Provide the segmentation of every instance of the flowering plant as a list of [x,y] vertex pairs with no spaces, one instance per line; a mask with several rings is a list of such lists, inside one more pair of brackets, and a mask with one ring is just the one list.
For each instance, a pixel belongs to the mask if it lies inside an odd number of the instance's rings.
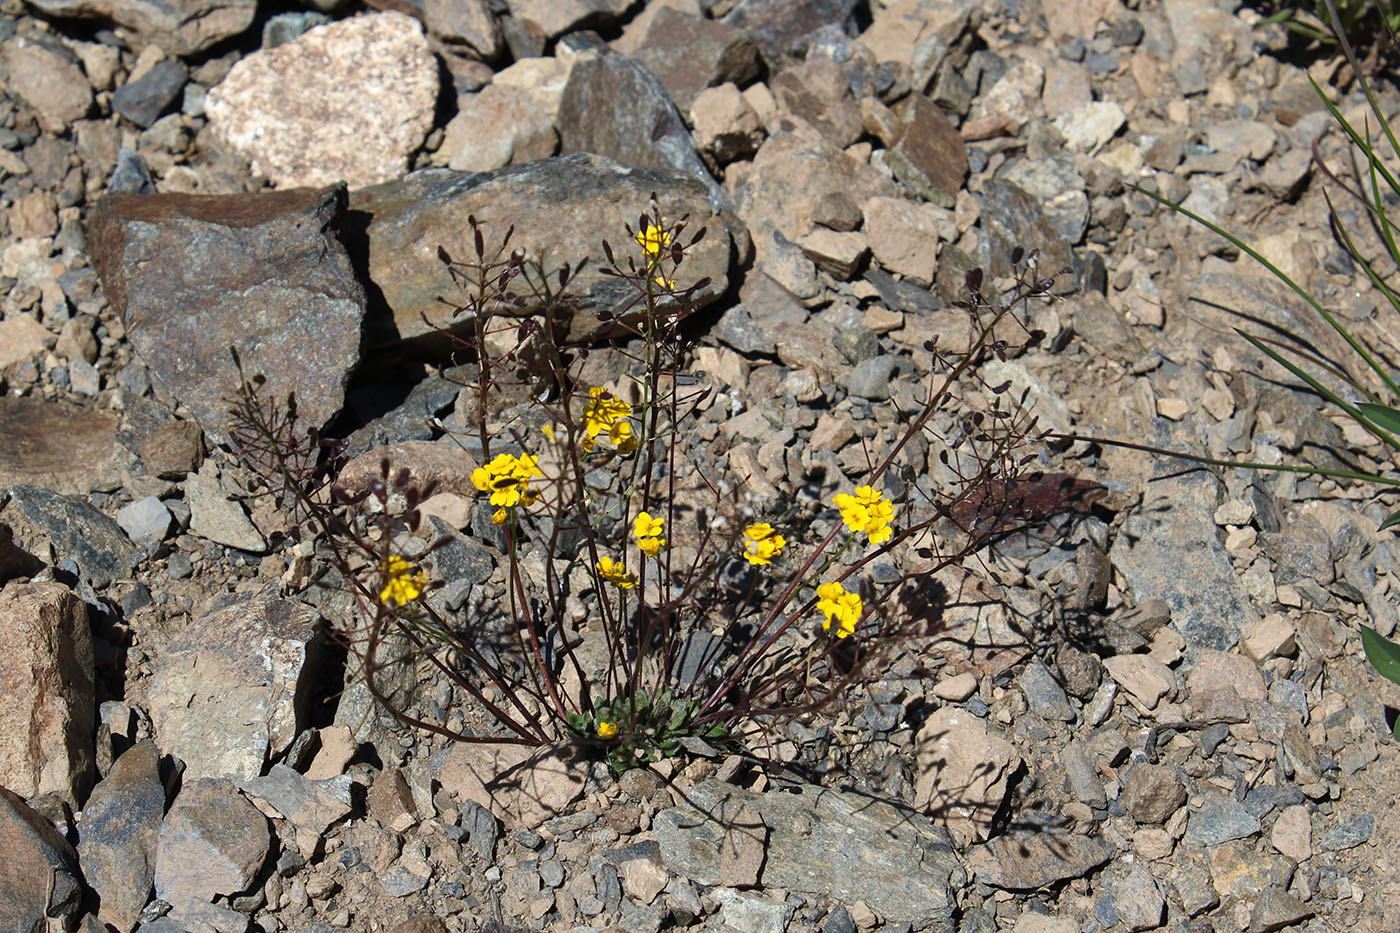
[[[967,275],[970,340],[962,351],[924,343],[927,378],[886,421],[901,427],[863,442],[863,463],[849,463],[853,478],[813,472],[791,496],[762,496],[744,473],[687,441],[696,420],[715,403],[716,392],[688,371],[695,338],[684,327],[703,280],[683,286],[686,256],[705,231],[688,236],[689,218],[669,219],[654,205],[627,236],[640,253],[620,259],[604,240],[605,272],[628,285],[634,297],[623,313],[599,315],[614,330],[620,366],[607,386],[588,376],[588,348],[564,340],[558,318],[571,269],[553,275],[508,250],[509,233],[493,249],[473,219],[474,257],[461,261],[438,251],[464,296],[457,310],[471,333],[455,338],[476,376],[465,388],[473,430],[462,441],[479,507],[496,533],[498,571],[472,594],[471,620],[434,597],[433,552],[446,541],[421,545],[419,503],[429,492],[385,464],[380,479],[359,496],[325,485],[326,463],[307,473],[257,451],[293,447],[289,424],[245,379],[234,437],[262,438],[242,451],[266,485],[295,500],[328,561],[355,597],[363,622],[351,642],[369,690],[406,722],[458,740],[541,744],[567,739],[601,754],[617,770],[741,740],[850,698],[867,682],[887,675],[897,651],[938,631],[941,623],[930,589],[933,575],[956,566],[1020,519],[994,513],[1034,459],[1022,450],[1036,428],[1019,401],[977,376],[978,363],[1014,352],[1041,337],[1021,323],[1029,303],[1048,297],[1054,280],[1036,275],[1035,257],[1016,252],[1004,299],[984,298],[980,271]],[[479,729],[434,714],[390,684],[384,672],[406,658],[437,672],[488,717]],[[925,487],[931,451],[944,470],[945,485]],[[523,320],[509,312],[526,302],[544,309],[540,318]]]

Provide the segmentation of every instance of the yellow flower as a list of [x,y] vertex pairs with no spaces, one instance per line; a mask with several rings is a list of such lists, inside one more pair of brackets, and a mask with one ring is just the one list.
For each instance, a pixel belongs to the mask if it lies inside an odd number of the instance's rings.
[[491,517],[492,523],[497,526],[501,526],[505,525],[508,519],[508,514],[505,508],[498,508],[493,513]]
[[840,511],[844,523],[853,532],[866,532],[869,543],[877,545],[889,540],[893,533],[891,525],[894,515],[893,505],[885,499],[882,493],[867,485],[857,488],[854,495],[841,493],[834,496],[834,502]]
[[635,449],[635,441],[632,436],[632,426],[629,419],[632,413],[632,405],[613,396],[600,387],[594,387],[589,390],[590,401],[583,414],[585,436],[581,439],[581,446],[586,453],[591,450],[600,434],[606,433],[614,445],[626,455]]
[[387,580],[380,593],[380,601],[389,607],[405,605],[418,599],[429,582],[426,572],[397,555],[390,555],[383,569],[383,573]]
[[600,721],[597,726],[597,736],[605,740],[610,740],[616,737],[619,731],[617,724],[612,722]]
[[767,523],[756,523],[748,526],[743,533],[746,539],[744,557],[751,565],[762,566],[767,565],[782,552],[786,543],[783,537],[775,533],[771,525]]
[[653,518],[648,512],[640,512],[634,521],[633,533],[636,538],[639,549],[649,556],[656,556],[660,549],[665,546],[666,540],[662,536],[664,532],[664,518]]
[[635,586],[636,578],[626,570],[621,561],[614,561],[611,557],[601,556],[595,567],[604,580],[615,585],[624,590],[631,589]]
[[846,591],[840,582],[834,581],[817,586],[818,597],[817,608],[825,617],[823,629],[829,631],[833,618],[838,624],[837,638],[845,638],[853,634],[863,611],[863,602],[859,594]]
[[654,281],[657,286],[663,290],[674,291],[676,284],[674,279],[670,279],[659,273],[654,276]]
[[498,454],[489,464],[475,469],[470,478],[479,491],[490,493],[490,504],[500,507],[511,507],[519,504],[530,505],[539,497],[529,486],[530,480],[544,476],[535,457],[527,454],[518,457],[508,454]]
[[639,232],[633,237],[638,245],[642,247],[643,251],[647,258],[652,259],[659,257],[663,249],[670,245],[671,239],[669,232],[648,222],[645,230]]

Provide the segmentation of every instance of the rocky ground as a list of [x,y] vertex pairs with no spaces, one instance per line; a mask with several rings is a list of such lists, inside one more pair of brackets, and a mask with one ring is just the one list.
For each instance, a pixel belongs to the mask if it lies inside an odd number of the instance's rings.
[[[481,786],[510,756],[402,729],[351,682],[324,627],[349,624],[347,605],[304,579],[315,571],[269,505],[230,500],[242,474],[226,449],[230,344],[348,445],[347,485],[373,474],[383,453],[441,486],[425,509],[452,544],[433,555],[445,611],[480,609],[503,593],[500,559],[453,432],[467,411],[434,328],[451,322],[438,246],[463,254],[473,214],[544,261],[577,261],[657,202],[710,228],[684,272],[706,277],[693,368],[720,393],[687,436],[685,456],[744,475],[753,502],[822,508],[866,466],[862,442],[885,438],[928,370],[925,340],[966,341],[968,314],[956,305],[969,268],[1005,277],[1014,245],[1035,249],[1060,298],[1032,310],[1043,344],[983,369],[987,385],[1009,380],[1051,427],[1258,461],[1383,467],[1382,451],[1232,334],[1234,325],[1304,342],[1341,361],[1345,349],[1296,298],[1219,240],[1124,186],[1132,182],[1247,235],[1388,361],[1400,354],[1382,299],[1333,238],[1311,143],[1336,167],[1346,154],[1307,79],[1310,70],[1347,114],[1363,113],[1352,75],[1325,51],[1301,49],[1228,0],[738,0],[451,0],[269,13],[248,0],[201,0],[170,9],[116,0],[7,2],[0,23],[0,371],[3,675],[0,912],[8,929],[283,931],[547,929],[841,931],[1393,930],[1400,823],[1393,806],[1400,761],[1386,721],[1400,694],[1364,664],[1357,626],[1393,633],[1398,552],[1372,488],[1287,474],[1186,470],[1181,463],[1083,442],[1044,463],[1104,487],[1093,508],[1039,525],[951,574],[947,630],[844,709],[788,727],[758,758],[697,756],[614,778],[606,767],[546,757],[490,795]],[[572,336],[587,338],[622,295],[592,262],[576,278]],[[414,702],[458,727],[476,714],[450,684],[424,679]],[[590,370],[616,385],[628,360],[603,343]],[[1344,195],[1337,202],[1369,257],[1382,252]],[[925,444],[901,475],[948,478]]]

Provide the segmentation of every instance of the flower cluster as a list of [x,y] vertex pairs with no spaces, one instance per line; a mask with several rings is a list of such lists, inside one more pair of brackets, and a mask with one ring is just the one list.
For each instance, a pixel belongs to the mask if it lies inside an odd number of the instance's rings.
[[601,721],[597,724],[596,733],[599,738],[606,740],[610,740],[618,736],[619,728],[616,723],[607,721]]
[[664,532],[664,518],[653,518],[648,512],[640,512],[634,521],[633,532],[640,550],[649,556],[655,557],[661,548],[665,546],[667,540],[662,536]]
[[878,545],[890,539],[893,533],[892,523],[894,515],[893,505],[885,499],[882,493],[867,485],[856,488],[854,495],[841,492],[834,497],[834,503],[840,511],[843,523],[853,532],[866,532],[869,544]]
[[429,581],[427,573],[398,555],[390,555],[382,571],[386,581],[380,592],[380,602],[389,607],[402,606],[417,600],[422,594]]
[[589,390],[590,401],[583,414],[583,424],[585,435],[580,443],[584,452],[591,451],[599,434],[606,434],[622,455],[627,455],[635,451],[637,443],[633,434],[631,421],[632,405],[613,396],[601,387],[594,387]]
[[825,617],[823,629],[829,631],[833,620],[838,623],[837,638],[845,638],[853,634],[863,611],[863,601],[859,594],[847,591],[840,582],[834,581],[817,586],[818,599],[817,608]]
[[773,559],[780,555],[786,544],[785,538],[775,532],[769,523],[756,523],[748,526],[744,532],[744,558],[753,566],[765,566],[771,563]]
[[510,454],[499,454],[488,464],[473,471],[471,477],[473,484],[479,491],[490,493],[490,503],[498,508],[491,518],[497,524],[503,524],[507,518],[505,509],[521,504],[528,506],[536,501],[538,494],[530,488],[530,480],[544,476],[535,457],[525,454],[518,457]]
[[662,250],[668,247],[671,242],[671,235],[664,228],[648,223],[644,229],[637,232],[634,237],[635,242],[641,246],[646,257],[650,260],[654,260],[660,257]]
[[624,590],[632,589],[636,583],[636,577],[627,571],[621,561],[614,561],[611,557],[601,556],[595,566],[603,580],[613,584]]

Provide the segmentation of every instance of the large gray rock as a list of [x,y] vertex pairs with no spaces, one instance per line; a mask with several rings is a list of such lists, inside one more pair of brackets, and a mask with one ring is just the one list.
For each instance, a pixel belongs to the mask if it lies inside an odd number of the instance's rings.
[[661,7],[651,20],[641,43],[631,55],[660,80],[676,107],[683,112],[688,112],[697,94],[706,88],[729,82],[744,88],[757,77],[762,67],[761,55],[752,38],[740,29],[715,21],[692,15],[671,7]]
[[661,81],[639,61],[607,49],[585,53],[572,67],[560,104],[558,123],[561,154],[588,152],[605,156],[629,166],[677,171],[703,182],[710,191],[712,206],[719,211],[728,205],[727,193],[712,179],[678,110]]
[[84,887],[76,853],[54,826],[10,790],[0,786],[0,849],[5,855],[0,861],[0,917],[5,917],[5,929],[28,933],[42,933],[49,928],[47,918],[73,919],[81,911]]
[[10,488],[10,502],[2,513],[13,527],[16,541],[28,552],[43,556],[51,550],[53,563],[72,560],[84,581],[99,589],[130,573],[139,558],[137,549],[115,521],[81,498],[61,495],[31,485],[20,485]]
[[158,839],[167,797],[159,776],[159,754],[154,744],[148,740],[135,745],[116,760],[106,778],[95,787],[84,808],[78,849],[87,883],[100,896],[99,919],[125,933],[132,930],[153,889]]
[[865,795],[814,786],[802,786],[794,793],[786,791],[755,794],[712,779],[691,789],[683,804],[658,813],[652,823],[665,865],[683,877],[705,885],[721,885],[725,844],[731,823],[758,816],[767,828],[767,852],[760,876],[763,887],[827,895],[847,904],[860,899],[891,923],[912,922],[917,928],[952,932],[955,889],[966,883],[965,875],[948,835],[899,805]]
[[723,22],[744,30],[753,36],[772,66],[776,67],[784,55],[802,55],[811,41],[812,33],[833,25],[852,37],[856,34],[855,9],[858,5],[856,0],[743,0],[723,17]]
[[1213,515],[1221,494],[1217,479],[1201,471],[1180,473],[1178,464],[1168,466],[1175,473],[1152,483],[1153,502],[1129,515],[1109,554],[1114,565],[1127,581],[1137,602],[1153,597],[1163,599],[1171,609],[1171,623],[1193,649],[1208,648],[1223,650],[1237,642],[1241,628],[1258,617],[1228,553],[1219,539]]
[[266,817],[243,796],[232,782],[219,779],[204,779],[191,782],[187,781],[160,828],[154,883],[157,896],[172,905],[171,918],[186,923],[185,929],[197,929],[196,924],[208,917],[215,895],[233,896],[249,889],[266,858],[272,841]]
[[86,19],[115,23],[132,31],[133,44],[139,48],[151,44],[158,45],[168,53],[184,56],[199,52],[224,39],[240,34],[252,24],[257,8],[256,0],[28,0],[29,5],[50,17]]
[[295,391],[301,416],[308,425],[322,426],[340,410],[349,374],[358,361],[365,296],[335,231],[345,215],[345,187],[341,184],[323,189],[229,196],[110,194],[92,212],[89,239],[105,296],[124,319],[129,339],[148,366],[216,439],[225,435],[229,394],[238,386],[228,349],[238,347],[248,374],[264,373],[276,398]]
[[15,581],[0,589],[0,643],[6,646],[0,654],[0,694],[7,698],[0,706],[0,783],[27,797],[55,791],[79,805],[85,798],[93,780],[95,712],[93,647],[84,603],[66,587],[56,582],[34,583]]
[[121,485],[121,470],[132,466],[133,457],[116,442],[117,421],[112,415],[58,401],[47,401],[39,398],[0,396],[0,432],[7,440],[0,448],[0,487],[28,483],[57,493],[86,495],[90,491],[115,489]]
[[608,239],[620,261],[640,253],[624,231],[624,224],[635,226],[654,192],[664,218],[692,217],[686,236],[704,225],[707,237],[690,252],[676,279],[679,288],[706,277],[711,283],[693,295],[699,308],[726,292],[732,244],[723,223],[711,208],[704,184],[676,172],[630,168],[602,156],[580,154],[511,166],[491,174],[466,174],[440,169],[418,171],[398,181],[352,193],[349,211],[367,223],[367,244],[359,244],[369,256],[369,273],[392,313],[392,321],[373,322],[367,340],[379,344],[437,336],[436,327],[469,328],[470,319],[457,317],[438,297],[455,298],[460,294],[436,254],[441,247],[455,259],[466,259],[473,251],[468,217],[480,219],[491,250],[514,224],[510,246],[554,269],[591,257],[568,287],[575,304],[569,336],[582,337],[598,329],[597,312],[627,312],[637,294],[630,284],[605,274],[600,240]]
[[319,679],[323,644],[315,610],[298,601],[278,598],[273,587],[194,618],[155,653],[156,672],[148,688],[150,713],[159,747],[187,762],[186,781],[208,776],[226,776],[245,781],[260,775],[267,759],[288,749],[309,712],[301,707],[312,684]]

